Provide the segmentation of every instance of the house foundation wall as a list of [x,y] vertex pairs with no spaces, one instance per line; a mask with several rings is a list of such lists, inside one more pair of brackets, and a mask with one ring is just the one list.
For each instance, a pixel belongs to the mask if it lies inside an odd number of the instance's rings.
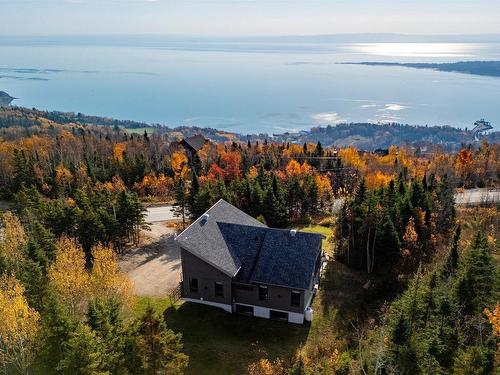
[[182,300],[188,302],[192,302],[206,305],[220,308],[226,311],[227,312],[232,313],[232,306],[230,305],[203,300],[199,299],[187,298],[182,298]]

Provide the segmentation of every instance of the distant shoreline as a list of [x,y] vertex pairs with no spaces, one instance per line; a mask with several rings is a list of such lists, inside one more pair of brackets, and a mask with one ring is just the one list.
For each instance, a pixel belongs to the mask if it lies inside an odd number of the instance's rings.
[[377,66],[383,66],[404,67],[420,69],[430,69],[445,72],[452,72],[484,76],[495,77],[500,77],[500,61],[460,61],[462,62],[446,63],[410,63],[388,62],[355,62],[339,63],[342,64],[356,65]]
[[6,106],[10,105],[11,102],[16,99],[17,98],[15,98],[11,96],[7,93],[3,91],[0,91],[0,106]]

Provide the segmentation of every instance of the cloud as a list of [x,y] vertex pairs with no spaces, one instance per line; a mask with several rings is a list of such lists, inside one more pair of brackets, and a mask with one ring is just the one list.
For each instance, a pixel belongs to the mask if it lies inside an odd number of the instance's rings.
[[409,107],[403,105],[392,103],[388,103],[390,104],[385,104],[385,107],[378,110],[379,111],[383,112],[388,111],[400,111],[405,109]]
[[312,119],[318,123],[321,124],[337,124],[343,122],[345,122],[345,119],[343,119],[335,112],[322,112],[324,113],[319,113],[312,115]]
[[365,105],[361,105],[360,108],[373,108],[377,107],[377,104],[363,104]]

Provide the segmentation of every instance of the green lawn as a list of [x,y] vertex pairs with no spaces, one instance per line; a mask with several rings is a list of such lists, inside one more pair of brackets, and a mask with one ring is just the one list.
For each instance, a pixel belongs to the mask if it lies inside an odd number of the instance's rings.
[[137,299],[135,313],[140,314],[149,303],[159,311],[164,310],[164,316],[169,328],[183,335],[184,351],[190,358],[187,374],[218,374],[245,374],[249,364],[263,358],[288,360],[299,350],[313,356],[321,348],[330,352],[347,343],[353,336],[351,322],[357,318],[364,319],[378,308],[376,303],[362,302],[369,300],[362,286],[366,281],[366,276],[361,273],[357,273],[337,262],[331,262],[323,276],[320,292],[313,302],[313,312],[314,316],[312,324],[297,325],[258,318],[235,315],[231,315],[217,308],[190,303],[178,303],[172,306],[167,298],[154,298],[142,297]]
[[323,241],[322,245],[323,251],[329,253],[327,254],[333,255],[333,243],[329,241],[329,239],[332,235],[332,228],[319,225],[308,225],[310,226],[300,227],[299,230],[301,231],[321,234],[325,236],[326,237]]

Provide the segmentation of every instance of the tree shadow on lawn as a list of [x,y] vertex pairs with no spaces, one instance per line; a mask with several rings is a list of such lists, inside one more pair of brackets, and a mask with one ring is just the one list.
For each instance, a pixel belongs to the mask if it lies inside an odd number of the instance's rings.
[[190,358],[187,374],[245,374],[249,364],[263,358],[268,358],[272,360],[276,358],[288,359],[304,344],[308,337],[310,324],[299,325],[253,317],[248,317],[235,314],[231,315],[217,308],[191,303],[184,303],[179,306],[173,306],[164,311],[164,316],[168,327],[174,331],[183,335],[184,351]]
[[[391,301],[396,295],[399,288],[382,277],[353,269],[338,261],[330,261],[327,266],[322,277],[319,294],[313,306],[316,314],[315,319],[321,319],[329,325],[331,329],[335,330],[337,335],[340,333],[344,339],[351,343],[357,339],[354,327],[362,328],[372,319],[376,319],[379,315],[380,308],[385,301]],[[370,281],[368,288],[363,287]]]

